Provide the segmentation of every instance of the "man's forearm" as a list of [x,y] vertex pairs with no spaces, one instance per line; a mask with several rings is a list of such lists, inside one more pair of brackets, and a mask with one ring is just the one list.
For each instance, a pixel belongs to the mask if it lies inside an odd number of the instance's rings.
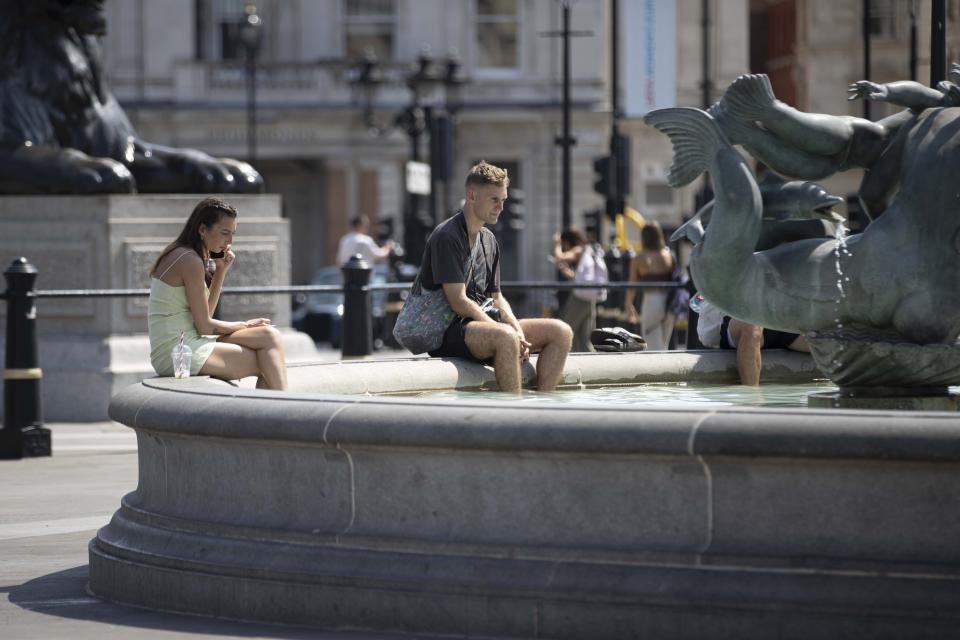
[[450,299],[448,296],[448,302],[452,310],[459,316],[465,318],[470,318],[476,321],[493,321],[483,311],[478,304],[469,298],[465,297]]
[[501,321],[513,327],[517,332],[522,334],[522,330],[518,321],[512,312],[512,308],[506,299],[502,295],[495,297],[495,304],[501,313]]
[[222,289],[222,285],[226,274],[221,270],[220,273],[215,273],[212,280],[209,290],[208,301],[208,307],[210,315],[213,315],[218,304]]

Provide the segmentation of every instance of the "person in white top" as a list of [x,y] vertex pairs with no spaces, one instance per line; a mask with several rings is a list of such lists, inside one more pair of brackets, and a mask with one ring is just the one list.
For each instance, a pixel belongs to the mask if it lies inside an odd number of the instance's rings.
[[697,327],[698,336],[702,344],[707,348],[736,349],[736,363],[742,385],[759,386],[761,367],[761,350],[780,348],[806,353],[810,353],[810,347],[804,335],[765,328],[736,319],[729,316],[698,294],[691,302],[691,308],[695,307],[699,316]]
[[368,235],[370,223],[369,218],[365,215],[360,215],[351,220],[352,231],[344,235],[339,242],[336,261],[338,265],[344,265],[354,254],[359,254],[370,264],[384,260],[389,254],[394,245],[393,240],[387,240],[382,247],[378,246],[374,239]]

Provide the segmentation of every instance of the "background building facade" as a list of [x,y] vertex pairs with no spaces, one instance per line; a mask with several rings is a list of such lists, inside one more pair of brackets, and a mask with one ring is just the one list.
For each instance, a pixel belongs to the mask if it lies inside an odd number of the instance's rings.
[[[438,78],[451,55],[459,59],[462,84],[429,83],[420,87],[420,105],[455,113],[449,185],[438,184],[436,221],[457,208],[467,167],[480,158],[506,166],[524,198],[523,219],[505,220],[500,231],[512,251],[502,267],[504,279],[552,280],[555,271],[547,259],[551,236],[561,226],[561,151],[555,142],[561,131],[562,43],[559,36],[563,3],[558,0],[256,0],[256,12],[262,19],[262,37],[256,58],[255,129],[250,124],[247,60],[240,25],[250,0],[107,0],[109,32],[103,43],[110,83],[143,137],[149,141],[199,148],[218,156],[249,157],[251,132],[256,136],[254,165],[265,177],[268,190],[283,195],[284,215],[291,220],[293,283],[307,283],[316,269],[333,263],[337,243],[352,216],[364,213],[379,221],[392,221],[394,239],[402,240],[406,196],[404,166],[413,153],[400,115],[411,106],[410,69],[425,52],[436,61]],[[863,115],[862,102],[846,102],[846,85],[863,77],[863,6],[870,4],[871,78],[879,82],[910,77],[910,24],[917,25],[915,73],[922,82],[929,77],[930,0],[905,1],[887,0],[675,0],[676,104],[703,107],[738,75],[750,71],[770,73],[779,97],[803,110]],[[611,3],[607,0],[570,1],[572,37],[572,183],[574,224],[583,225],[583,212],[603,206],[593,190],[593,158],[607,153],[611,123]],[[699,183],[677,192],[667,187],[665,178],[672,154],[667,139],[635,118],[621,120],[620,130],[632,138],[630,206],[671,228],[692,212]],[[372,50],[383,73],[374,87],[357,84],[359,63]],[[827,182],[840,195],[854,192],[860,176],[853,172]],[[948,2],[948,35],[960,9],[960,1]],[[638,70],[620,58],[621,80]],[[873,105],[873,118],[885,115],[886,106]],[[948,47],[951,60],[959,42],[951,37]],[[428,145],[424,134],[419,154],[425,159]],[[637,36],[620,28],[620,41]],[[619,0],[623,3],[654,3],[658,0]]]

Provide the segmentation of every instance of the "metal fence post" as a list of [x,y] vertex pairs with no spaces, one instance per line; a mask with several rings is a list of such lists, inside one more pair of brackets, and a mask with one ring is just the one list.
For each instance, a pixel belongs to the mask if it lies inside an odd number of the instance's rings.
[[344,309],[342,327],[342,357],[366,356],[372,354],[372,312],[371,293],[365,288],[369,283],[373,268],[358,254],[351,257],[349,261],[343,265],[342,270],[344,286]]
[[21,257],[14,260],[4,272],[7,288],[3,296],[7,303],[6,349],[4,377],[4,413],[3,426],[0,430],[0,459],[18,459],[24,457],[51,456],[50,430],[43,427],[41,408],[40,384],[42,372],[39,366],[36,333],[36,314],[34,287],[38,271],[26,258]]

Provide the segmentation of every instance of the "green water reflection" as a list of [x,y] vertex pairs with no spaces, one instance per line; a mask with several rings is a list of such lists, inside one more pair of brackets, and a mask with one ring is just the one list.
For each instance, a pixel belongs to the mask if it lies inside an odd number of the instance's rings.
[[428,397],[432,400],[472,400],[483,399],[526,403],[616,405],[667,407],[671,406],[700,407],[742,406],[783,407],[807,407],[807,394],[816,391],[835,391],[836,387],[828,381],[802,384],[763,384],[759,387],[678,383],[664,383],[560,390],[548,393],[524,390],[519,396],[492,391],[449,390],[417,394],[417,397]]

